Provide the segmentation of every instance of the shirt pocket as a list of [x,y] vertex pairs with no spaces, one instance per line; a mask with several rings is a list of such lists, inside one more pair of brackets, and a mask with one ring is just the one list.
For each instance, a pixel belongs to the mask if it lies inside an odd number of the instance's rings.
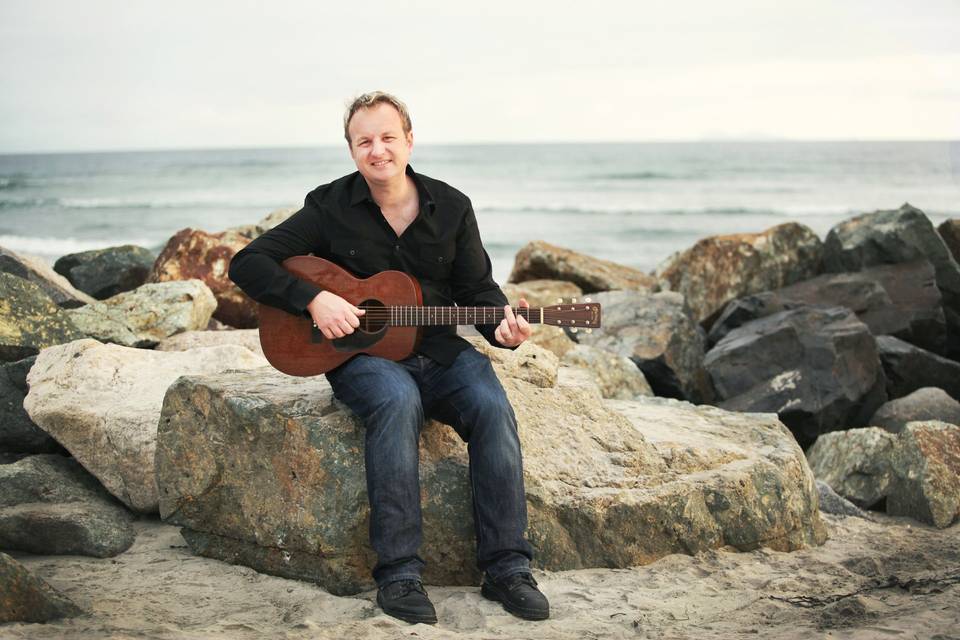
[[452,269],[455,256],[455,248],[452,244],[444,243],[421,243],[419,251],[419,269],[421,276],[433,280],[445,280],[449,278]]
[[369,277],[369,265],[365,264],[365,260],[369,261],[369,253],[358,239],[352,238],[331,238],[330,244],[331,260],[346,269],[354,275],[358,277]]

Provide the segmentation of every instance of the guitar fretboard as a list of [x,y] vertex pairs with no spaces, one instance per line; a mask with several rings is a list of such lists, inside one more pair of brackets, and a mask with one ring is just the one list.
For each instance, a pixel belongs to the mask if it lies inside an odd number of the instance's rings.
[[[505,310],[501,307],[422,306],[385,306],[383,307],[360,307],[366,309],[366,313],[361,319],[367,318],[371,321],[382,322],[390,326],[421,326],[454,325],[497,324],[505,318]],[[536,324],[549,319],[549,312],[543,317],[540,308],[524,307],[511,307],[515,315],[524,317],[530,324]]]

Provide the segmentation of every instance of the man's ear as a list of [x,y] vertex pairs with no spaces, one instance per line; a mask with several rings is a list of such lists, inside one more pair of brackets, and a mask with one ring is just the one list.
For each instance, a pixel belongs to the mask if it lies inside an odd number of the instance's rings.
[[406,138],[408,146],[409,149],[412,150],[414,142],[414,139],[412,130],[406,134]]

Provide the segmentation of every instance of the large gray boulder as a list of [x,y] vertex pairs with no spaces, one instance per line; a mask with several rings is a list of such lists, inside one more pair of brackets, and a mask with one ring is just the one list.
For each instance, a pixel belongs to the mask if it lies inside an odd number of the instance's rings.
[[955,399],[960,400],[960,363],[920,348],[891,336],[879,336],[875,339],[887,382],[887,393],[890,398],[898,398],[906,396],[920,388],[935,387],[942,389]]
[[103,342],[110,342],[130,347],[151,348],[164,339],[181,332],[203,329],[209,322],[217,303],[210,289],[201,280],[185,280],[181,281],[145,284],[132,291],[121,293],[107,299],[67,312],[75,325],[88,336]]
[[7,554],[0,552],[0,623],[19,622],[42,623],[61,618],[82,615],[86,613],[66,597],[54,589],[42,579],[34,575],[20,563]]
[[131,514],[73,459],[55,455],[34,455],[10,464],[0,465],[0,548],[21,550],[39,554],[74,554],[105,558],[116,555],[131,547],[135,537]]
[[960,425],[960,403],[940,388],[926,387],[917,390],[904,397],[890,400],[879,408],[869,421],[869,425],[883,428],[893,433],[898,433],[904,429],[908,423],[919,421],[938,421]]
[[[722,547],[744,550],[764,546],[786,551],[824,540],[814,481],[799,447],[775,416],[737,414],[710,407],[652,398],[641,401],[604,401],[594,387],[555,385],[556,376],[523,373],[552,362],[534,345],[524,345],[495,365],[516,413],[520,427],[530,524],[529,534],[538,566],[552,570],[592,567],[626,567],[647,563],[670,553],[692,553]],[[162,518],[180,526],[193,552],[251,566],[259,571],[314,581],[336,594],[354,593],[372,587],[369,571],[375,559],[368,545],[368,511],[363,465],[363,429],[353,414],[336,401],[323,378],[289,378],[275,372],[250,372],[181,377],[166,394],[159,431],[157,466]],[[447,427],[431,421],[424,427],[420,452],[425,536],[420,553],[427,560],[426,582],[476,585],[475,548],[465,445]]]
[[572,282],[585,293],[623,289],[651,292],[656,290],[656,282],[652,277],[639,270],[612,262],[596,258],[541,241],[533,241],[521,248],[516,255],[512,271],[508,279],[509,283],[521,283],[533,280],[560,280]]
[[141,512],[156,512],[158,501],[154,465],[157,425],[164,392],[181,375],[219,372],[228,369],[247,369],[264,366],[266,360],[245,348],[233,345],[195,349],[181,352],[158,352],[124,347],[86,339],[43,350],[28,375],[29,392],[24,401],[24,406],[31,419],[59,442],[116,497],[133,510]]
[[57,260],[53,267],[56,272],[67,278],[74,287],[100,300],[109,298],[119,293],[132,290],[145,283],[156,257],[153,253],[146,249],[135,245],[118,246],[65,255]]
[[806,454],[811,468],[816,478],[824,482],[840,495],[862,508],[871,508],[876,506],[888,495],[893,476],[891,465],[891,456],[897,441],[897,436],[877,427],[867,427],[823,434],[808,450]]
[[864,507],[876,506],[885,499],[887,514],[907,516],[939,528],[947,528],[960,517],[960,426],[934,421],[910,423],[897,435],[875,427],[825,434],[808,452],[810,465],[818,479],[824,480],[839,494]]
[[728,302],[745,295],[779,288],[792,283],[810,278],[820,273],[822,246],[819,237],[806,226],[792,222],[775,226],[761,233],[724,235],[704,238],[688,249],[670,256],[657,267],[656,276],[662,289],[680,292],[685,297],[696,321],[708,326]]
[[589,334],[582,332],[576,334],[577,342],[629,358],[643,373],[654,392],[658,395],[699,403],[710,402],[713,398],[713,390],[703,364],[705,341],[705,334],[691,316],[682,296],[674,292],[663,292],[652,294],[630,291],[614,291],[595,294],[592,299],[601,304],[603,310],[602,327]]
[[93,297],[73,287],[69,281],[61,275],[57,273],[42,259],[17,253],[0,247],[0,273],[6,273],[29,281],[34,284],[60,308],[75,308],[94,301]]
[[887,210],[861,215],[838,224],[828,234],[824,244],[824,265],[827,272],[855,271],[874,265],[909,262],[924,259],[933,264],[936,272],[936,283],[941,292],[948,331],[947,354],[954,358],[960,358],[960,267],[929,219],[922,211],[905,203],[898,210]]
[[848,309],[841,307],[805,307],[771,315],[748,323],[730,332],[706,355],[704,364],[711,377],[721,406],[729,410],[775,412],[794,434],[801,446],[808,447],[822,432],[864,425],[886,398],[884,373],[879,360],[875,340],[865,325]]
[[9,363],[0,363],[0,451],[20,453],[50,453],[63,451],[62,447],[45,432],[32,422],[23,407],[23,401],[28,391],[26,381],[27,373],[35,361],[35,355],[25,359]]
[[837,273],[825,274],[773,291],[763,292],[735,300],[728,304],[712,326],[708,336],[709,344],[715,344],[733,329],[755,319],[786,310],[812,305],[843,306],[853,310],[874,335],[892,335],[937,353],[944,353],[946,348],[946,327],[940,292],[935,283],[934,267],[924,259],[915,262],[871,267],[856,273]]
[[0,361],[17,361],[37,354],[42,348],[71,341],[84,337],[64,310],[59,307],[34,283],[8,273],[0,273]]
[[196,331],[186,331],[164,339],[154,348],[158,351],[183,351],[196,348],[231,344],[244,347],[262,356],[263,355],[258,329],[236,329],[238,330]]

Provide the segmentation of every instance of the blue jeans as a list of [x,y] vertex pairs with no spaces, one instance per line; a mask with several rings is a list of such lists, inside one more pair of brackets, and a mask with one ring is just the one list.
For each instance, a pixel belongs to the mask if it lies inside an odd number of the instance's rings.
[[523,536],[528,525],[520,446],[515,415],[487,357],[468,347],[447,368],[424,356],[415,355],[398,362],[360,354],[326,375],[337,398],[357,413],[365,427],[365,464],[370,513],[370,543],[379,558],[372,574],[379,587],[402,579],[419,579],[425,563],[418,553],[422,538],[419,479],[419,437],[425,418],[433,418],[452,426],[468,445],[478,568],[495,581],[518,572],[528,572],[533,549]]

